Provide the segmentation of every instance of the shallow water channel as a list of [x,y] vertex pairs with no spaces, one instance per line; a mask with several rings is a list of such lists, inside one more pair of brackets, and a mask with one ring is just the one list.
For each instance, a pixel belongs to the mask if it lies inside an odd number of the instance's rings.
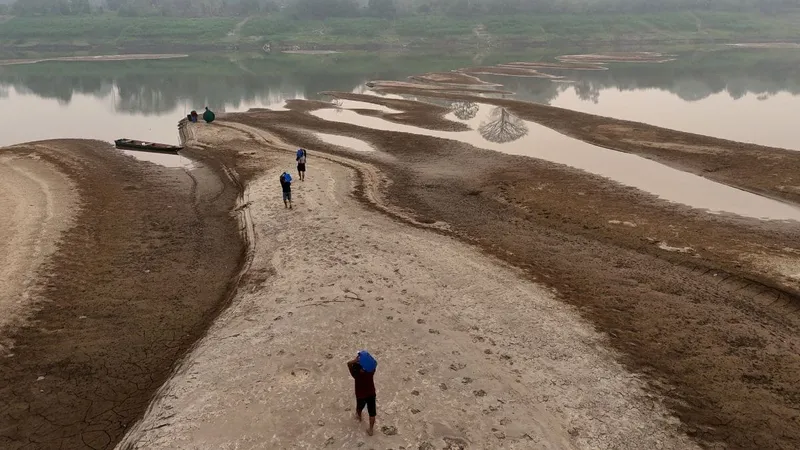
[[519,119],[503,108],[474,104],[476,110],[459,118],[456,113],[448,114],[447,119],[464,122],[471,127],[470,131],[458,132],[438,131],[390,122],[380,118],[360,115],[356,111],[328,109],[315,110],[312,114],[325,120],[355,124],[360,126],[387,131],[403,132],[459,141],[479,148],[541,159],[565,165],[608,178],[624,185],[637,188],[666,200],[718,213],[723,212],[761,219],[800,220],[800,208],[789,205],[728,186],[633,155],[602,148],[569,137],[536,123]]

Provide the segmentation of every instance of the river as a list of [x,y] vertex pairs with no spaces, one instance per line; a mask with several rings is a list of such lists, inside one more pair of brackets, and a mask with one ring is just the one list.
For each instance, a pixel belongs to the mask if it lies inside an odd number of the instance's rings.
[[[217,112],[244,111],[253,107],[279,108],[289,98],[321,98],[319,92],[326,90],[361,91],[369,79],[403,79],[409,75],[487,63],[472,61],[469,56],[407,55],[333,55],[271,55],[237,59],[220,55],[184,58],[179,60],[98,62],[59,62],[0,67],[0,108],[5,112],[0,134],[0,145],[52,138],[93,138],[108,141],[124,137],[171,143],[177,142],[176,122],[192,110],[201,112],[206,105]],[[709,51],[677,54],[674,61],[663,63],[609,64],[606,71],[561,71],[562,80],[487,76],[481,78],[502,83],[520,99],[723,138],[800,150],[792,112],[800,109],[800,50],[720,49]],[[562,52],[551,51],[550,55],[492,54],[490,63],[537,59],[548,60]]]

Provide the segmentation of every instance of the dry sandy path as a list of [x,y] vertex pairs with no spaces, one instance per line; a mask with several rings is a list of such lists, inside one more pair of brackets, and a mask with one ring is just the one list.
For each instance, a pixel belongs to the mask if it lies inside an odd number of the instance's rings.
[[[69,227],[73,219],[78,196],[71,181],[53,165],[34,156],[0,154],[0,330],[20,325],[35,300],[34,283],[37,271],[55,250],[61,233]],[[11,344],[4,338],[0,338],[0,349]]]
[[[118,448],[164,449],[327,448],[496,448],[689,449],[695,445],[677,432],[677,420],[668,416],[660,401],[643,390],[643,383],[620,367],[597,334],[568,307],[554,299],[551,292],[520,277],[517,272],[448,237],[404,225],[363,207],[353,196],[354,174],[350,169],[318,159],[309,162],[309,180],[294,185],[295,210],[283,209],[277,179],[281,170],[292,166],[291,156],[283,154],[280,165],[250,184],[251,211],[256,233],[256,251],[250,273],[230,308],[220,317],[159,394],[141,423],[134,426]],[[375,437],[369,437],[353,418],[352,383],[344,364],[360,348],[370,349],[380,361],[376,378],[379,414]]]

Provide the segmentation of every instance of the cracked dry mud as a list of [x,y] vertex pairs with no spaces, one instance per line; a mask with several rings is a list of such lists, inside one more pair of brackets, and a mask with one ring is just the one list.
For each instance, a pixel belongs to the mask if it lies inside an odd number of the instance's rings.
[[[240,264],[242,248],[235,219],[228,214],[237,192],[229,183],[220,181],[209,166],[199,167],[191,173],[141,163],[112,150],[105,142],[58,139],[0,149],[2,158],[39,158],[51,166],[51,178],[67,178],[76,190],[65,193],[54,189],[53,220],[59,217],[58,208],[69,205],[73,215],[61,238],[48,261],[27,274],[32,285],[39,286],[24,309],[22,326],[4,330],[3,338],[8,344],[0,360],[0,449],[111,448],[147,406],[156,389],[166,380],[175,361],[203,332],[222,304],[231,278]],[[78,197],[72,204],[56,204],[65,194]]]

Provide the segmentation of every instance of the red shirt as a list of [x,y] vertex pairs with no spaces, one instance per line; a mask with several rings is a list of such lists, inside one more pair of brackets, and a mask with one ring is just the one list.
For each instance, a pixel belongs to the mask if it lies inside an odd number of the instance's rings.
[[354,379],[355,389],[355,394],[357,399],[362,399],[371,397],[376,395],[376,392],[373,379],[374,375],[374,372],[365,372],[357,362],[353,364],[348,364],[351,375]]

